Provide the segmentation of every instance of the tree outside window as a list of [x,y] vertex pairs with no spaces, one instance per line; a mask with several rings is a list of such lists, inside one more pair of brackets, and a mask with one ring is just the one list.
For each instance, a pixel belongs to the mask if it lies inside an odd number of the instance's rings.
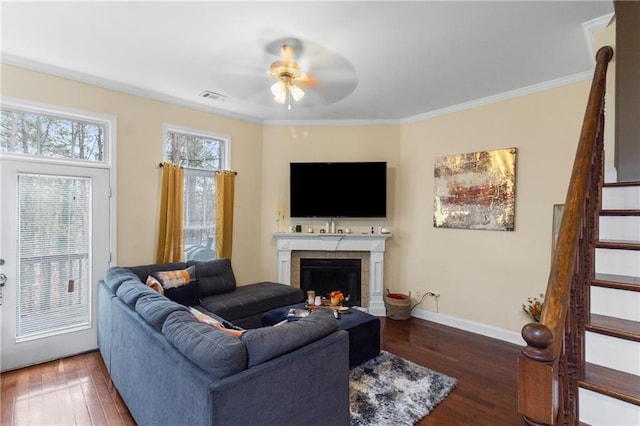
[[52,159],[81,160],[96,162],[105,162],[105,150],[106,128],[104,124],[85,121],[75,118],[70,118],[3,107],[1,112],[0,125],[0,152]]

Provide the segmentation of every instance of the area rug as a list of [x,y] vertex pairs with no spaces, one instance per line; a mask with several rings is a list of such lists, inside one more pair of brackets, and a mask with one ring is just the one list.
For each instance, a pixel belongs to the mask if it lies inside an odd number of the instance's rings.
[[350,403],[351,425],[384,426],[412,425],[431,412],[456,386],[456,379],[447,376],[411,362],[388,352],[383,351],[377,357],[351,370],[350,375]]

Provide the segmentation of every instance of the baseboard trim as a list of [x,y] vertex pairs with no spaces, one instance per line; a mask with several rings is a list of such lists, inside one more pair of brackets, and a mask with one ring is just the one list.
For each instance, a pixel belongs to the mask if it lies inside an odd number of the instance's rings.
[[477,334],[515,344],[521,346],[526,346],[526,343],[519,333],[512,331],[469,320],[459,318],[417,308],[412,311],[412,316],[418,318],[448,326]]

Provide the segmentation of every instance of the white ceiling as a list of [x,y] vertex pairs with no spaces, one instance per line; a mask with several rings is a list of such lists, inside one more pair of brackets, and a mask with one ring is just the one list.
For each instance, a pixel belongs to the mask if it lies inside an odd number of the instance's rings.
[[[1,1],[2,61],[113,88],[257,122],[347,121],[378,122],[401,121],[532,86],[579,79],[592,70],[592,54],[582,24],[613,12],[613,1],[490,1],[286,2],[13,2]],[[319,81],[316,87],[305,88],[306,96],[290,110],[273,102],[269,89],[272,82],[266,71],[278,55],[272,53],[275,40],[299,39],[304,47],[298,62]],[[207,89],[227,97],[224,101],[200,98],[199,94]]]

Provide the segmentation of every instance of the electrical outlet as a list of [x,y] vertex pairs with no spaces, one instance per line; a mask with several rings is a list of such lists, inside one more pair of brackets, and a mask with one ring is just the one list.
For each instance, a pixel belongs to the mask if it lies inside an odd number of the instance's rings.
[[422,293],[420,289],[415,289],[414,292],[414,297],[419,300],[422,296]]

